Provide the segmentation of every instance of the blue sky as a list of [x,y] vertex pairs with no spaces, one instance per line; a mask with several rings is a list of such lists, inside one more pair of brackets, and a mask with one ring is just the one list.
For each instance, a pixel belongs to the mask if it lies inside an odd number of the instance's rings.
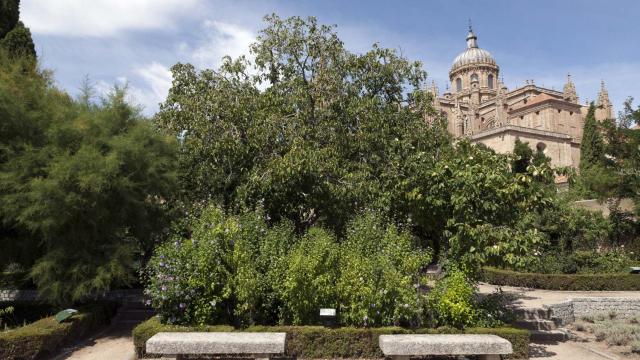
[[337,31],[349,49],[355,52],[365,52],[374,42],[397,49],[410,59],[422,61],[426,70],[442,92],[448,80],[448,70],[453,58],[464,49],[468,18],[471,18],[480,46],[493,54],[500,67],[501,75],[509,88],[520,86],[528,79],[550,88],[561,89],[570,72],[582,102],[595,99],[602,79],[606,82],[616,113],[628,95],[640,100],[640,28],[636,17],[640,10],[640,0],[603,1],[586,0],[488,1],[367,1],[363,0],[283,1],[143,0],[21,0],[22,19],[31,29],[43,67],[53,70],[59,86],[75,95],[84,77],[88,76],[100,92],[106,91],[114,84],[128,81],[134,101],[143,105],[147,115],[153,114],[165,97],[171,82],[170,67],[177,62],[190,62],[201,68],[216,68],[224,54],[235,56],[248,53],[248,46],[263,26],[262,16],[274,12],[282,16],[316,16],[322,23],[338,25]]

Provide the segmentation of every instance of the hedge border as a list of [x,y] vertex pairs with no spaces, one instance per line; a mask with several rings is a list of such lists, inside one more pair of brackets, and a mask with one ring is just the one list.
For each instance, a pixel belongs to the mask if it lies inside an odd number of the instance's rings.
[[58,323],[52,315],[16,329],[0,332],[0,358],[9,360],[16,359],[43,359],[49,357],[62,346],[76,340],[108,323],[115,313],[117,304],[105,302],[85,306],[80,308],[80,312],[66,322]]
[[640,291],[640,275],[627,273],[605,274],[553,274],[525,273],[488,267],[484,269],[482,277],[485,282],[496,285],[522,287],[552,290],[585,291]]
[[[154,317],[137,326],[132,333],[137,356],[141,358],[146,357],[145,344],[148,339],[159,332],[209,332],[222,331],[229,332],[233,331],[256,332],[287,332],[286,352],[288,356],[311,359],[348,358],[385,358],[378,347],[378,336],[385,334],[438,333],[463,333],[462,331],[449,328],[411,330],[398,327],[366,328],[328,328],[317,326],[254,326],[244,329],[236,329],[230,326],[223,325],[213,326],[189,326],[167,325],[161,324],[158,317]],[[514,352],[508,359],[528,359],[529,331],[511,328],[468,328],[464,333],[474,334],[494,334],[509,340],[512,344]]]

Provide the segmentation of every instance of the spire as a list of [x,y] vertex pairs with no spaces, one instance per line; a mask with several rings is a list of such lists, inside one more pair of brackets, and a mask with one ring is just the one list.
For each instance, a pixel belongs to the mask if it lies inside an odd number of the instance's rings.
[[472,28],[471,19],[469,19],[469,23],[468,27],[469,31],[466,38],[468,48],[476,48],[478,47],[477,42],[477,37],[473,31]]
[[575,86],[573,82],[572,83],[571,75],[567,73],[567,81],[563,88],[563,98],[567,101],[574,103],[578,103],[578,99]]
[[601,80],[601,86],[596,105],[600,109],[602,109],[602,115],[598,114],[598,109],[596,112],[596,117],[598,120],[605,119],[609,119],[613,118],[613,108],[611,103],[609,99],[609,95],[607,89],[606,91],[604,80]]
[[609,97],[607,89],[606,91],[604,80],[601,80],[601,86],[600,91],[598,95],[597,105],[600,106],[608,106],[609,104]]
[[432,80],[431,84],[431,88],[429,90],[430,93],[433,94],[434,97],[438,97],[439,95],[439,91],[435,82],[435,80]]

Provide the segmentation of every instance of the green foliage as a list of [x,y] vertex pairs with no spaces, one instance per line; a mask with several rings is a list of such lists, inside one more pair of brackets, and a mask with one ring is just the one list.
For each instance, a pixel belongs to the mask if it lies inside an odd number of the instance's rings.
[[637,265],[637,262],[632,260],[626,252],[622,249],[613,249],[609,251],[596,252],[592,250],[588,251],[563,252],[551,251],[542,255],[540,263],[527,269],[529,272],[567,274],[607,274],[624,273],[629,272],[629,267]]
[[158,247],[154,256],[149,263],[149,282],[146,290],[153,300],[153,305],[168,323],[189,323],[193,324],[232,323],[239,325],[249,325],[255,323],[275,323],[279,315],[280,299],[275,294],[275,285],[283,282],[282,274],[288,265],[283,260],[294,242],[292,225],[285,223],[272,227],[267,227],[262,213],[254,212],[236,216],[226,215],[219,207],[209,206],[188,218],[184,231],[176,231],[172,238]]
[[220,207],[209,206],[188,221],[183,231],[177,231],[173,238],[160,246],[150,262],[147,292],[151,297],[153,305],[163,317],[163,321],[172,324],[233,324],[239,326],[280,323],[293,324],[314,324],[319,322],[319,308],[339,308],[341,323],[345,325],[420,325],[422,304],[417,288],[419,271],[430,261],[430,254],[417,248],[414,240],[408,232],[399,230],[371,212],[358,218],[350,225],[344,242],[340,244],[330,231],[314,226],[304,236],[294,237],[292,224],[287,222],[267,227],[264,214],[260,211],[228,216]]
[[282,318],[285,322],[297,325],[318,323],[319,318],[319,308],[336,308],[338,304],[338,296],[336,285],[339,275],[339,247],[334,236],[325,230],[318,228],[312,228],[294,247],[286,259],[286,263],[281,284],[277,289],[283,301],[283,311]]
[[[460,141],[456,146],[456,151],[448,157],[441,159],[432,169],[418,170],[415,174],[417,186],[407,194],[414,207],[415,222],[423,228],[437,231],[434,235],[443,239],[447,256],[469,274],[473,274],[479,265],[493,262],[507,263],[517,267],[531,262],[534,254],[542,244],[542,237],[526,223],[529,214],[540,212],[553,202],[553,194],[547,186],[535,180],[536,173],[512,174],[509,158],[473,145],[465,141]],[[543,170],[550,174],[549,168]]]
[[598,123],[595,118],[595,105],[591,103],[587,114],[585,118],[581,147],[580,170],[582,171],[601,164],[604,162],[604,144]]
[[532,157],[533,155],[533,150],[529,146],[527,142],[523,142],[518,139],[516,139],[513,152],[515,158],[512,161],[512,171],[515,173],[526,173]]
[[[0,0],[0,49],[11,57],[11,61],[22,58],[29,58],[31,66],[36,56],[35,46],[32,39],[30,30],[19,20],[19,0]],[[0,57],[0,61],[5,61],[7,60]]]
[[431,261],[431,254],[419,248],[408,231],[399,232],[395,226],[386,224],[375,214],[369,213],[358,218],[350,225],[345,240],[340,247],[340,276],[337,285],[340,302],[339,314],[341,324],[349,326],[380,326],[399,325],[416,327],[422,324],[422,311],[424,299],[420,293],[418,277],[422,268]]
[[624,273],[618,274],[547,274],[518,272],[492,268],[483,268],[483,281],[488,283],[498,285],[523,287],[554,290],[587,291],[636,291],[640,290],[640,277],[635,274]]
[[0,48],[5,50],[14,57],[30,57],[35,58],[36,56],[35,46],[32,39],[30,30],[20,21],[11,31],[7,33],[5,37],[0,39]]
[[0,358],[9,360],[38,359],[51,357],[61,346],[72,343],[109,323],[115,312],[116,307],[110,303],[96,304],[82,308],[79,314],[74,315],[69,321],[58,323],[53,316],[42,319],[35,322],[10,331],[0,332]]
[[534,227],[544,234],[549,245],[550,250],[556,252],[572,252],[576,250],[592,250],[597,248],[601,248],[605,249],[611,247],[611,241],[610,237],[612,229],[612,225],[610,219],[605,218],[601,213],[578,208],[572,204],[564,201],[556,201],[544,211],[537,214],[531,219]]
[[[431,98],[424,90],[425,73],[418,62],[411,62],[392,50],[375,46],[363,54],[354,54],[346,50],[332,27],[318,24],[315,18],[282,18],[272,15],[265,18],[266,25],[251,48],[255,61],[225,58],[220,69],[198,71],[190,64],[177,64],[172,68],[174,83],[154,120],[167,134],[181,137],[180,165],[183,170],[183,192],[190,201],[217,201],[226,211],[235,212],[262,207],[272,224],[284,219],[292,221],[299,235],[316,224],[342,237],[349,223],[362,211],[375,210],[398,225],[410,219],[412,233],[418,236],[422,247],[433,247],[435,255],[463,261],[468,272],[488,262],[504,260],[515,265],[527,264],[541,237],[525,225],[515,226],[523,215],[540,211],[548,205],[555,191],[551,186],[553,175],[548,163],[538,158],[522,173],[511,172],[511,158],[465,141],[453,145],[444,120],[433,111]],[[509,245],[487,252],[497,241],[511,241]]]
[[474,326],[486,328],[496,328],[504,326],[507,324],[512,324],[518,319],[510,304],[514,303],[512,295],[504,292],[500,289],[499,289],[493,293],[482,296],[477,303],[477,308],[478,318]]
[[19,20],[19,0],[0,0],[0,39],[4,38],[17,24]]
[[[159,332],[194,332],[236,331],[253,332],[285,332],[287,336],[285,355],[294,355],[300,358],[383,358],[379,345],[379,336],[386,334],[407,334],[414,333],[429,334],[462,333],[458,330],[449,328],[431,329],[418,329],[412,330],[396,327],[366,328],[328,328],[316,326],[255,326],[244,329],[234,329],[228,326],[180,326],[163,324],[154,317],[139,325],[132,332],[133,340],[137,355],[141,357],[145,355],[145,344],[148,339]],[[475,334],[493,334],[511,341],[514,353],[506,357],[510,359],[528,359],[529,331],[511,328],[469,328],[464,330],[464,333]]]
[[435,325],[440,326],[452,326],[456,328],[463,328],[473,326],[478,318],[478,314],[474,297],[474,287],[466,277],[464,273],[458,270],[452,270],[443,278],[438,281],[435,287],[428,293],[428,308]]
[[370,208],[388,211],[395,209],[394,216],[404,217],[403,200],[404,182],[414,168],[433,162],[433,154],[451,141],[440,121],[431,124],[424,121],[423,115],[432,110],[421,89],[426,75],[418,63],[410,62],[393,51],[376,46],[362,55],[353,54],[344,49],[333,28],[317,24],[315,18],[302,19],[297,17],[281,19],[274,15],[265,18],[267,25],[251,48],[256,59],[253,65],[244,59],[225,59],[220,69],[197,72],[192,65],[178,64],[173,67],[174,85],[154,121],[169,134],[184,136],[180,161],[187,177],[183,179],[186,194],[194,200],[217,199],[228,209],[251,208],[262,205],[274,223],[285,217],[293,221],[300,232],[317,223],[340,234],[359,210]]
[[0,216],[6,229],[19,229],[19,233],[28,234],[30,245],[21,249],[32,252],[36,262],[30,273],[44,299],[58,303],[78,300],[94,292],[107,290],[112,286],[135,280],[137,254],[150,251],[165,223],[163,202],[171,195],[175,184],[174,141],[156,133],[151,124],[142,118],[137,110],[126,103],[126,89],[116,89],[99,104],[80,104],[52,86],[50,77],[31,67],[23,66],[23,60],[0,62],[0,114],[4,122],[0,134]]

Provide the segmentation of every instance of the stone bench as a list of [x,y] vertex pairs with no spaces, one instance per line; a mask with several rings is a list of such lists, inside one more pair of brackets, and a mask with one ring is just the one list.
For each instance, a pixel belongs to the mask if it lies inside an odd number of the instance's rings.
[[495,335],[481,335],[469,334],[451,335],[439,334],[435,335],[427,334],[418,334],[414,335],[381,335],[379,338],[379,345],[384,355],[393,359],[402,360],[407,360],[412,357],[432,355],[452,356],[461,355],[478,355],[481,360],[499,360],[501,355],[511,354],[513,352],[511,343],[504,339]]
[[267,359],[275,355],[283,355],[285,351],[286,333],[261,333],[221,332],[160,332],[146,341],[146,353],[163,355],[165,359],[180,359],[187,355],[238,355],[260,359]]

